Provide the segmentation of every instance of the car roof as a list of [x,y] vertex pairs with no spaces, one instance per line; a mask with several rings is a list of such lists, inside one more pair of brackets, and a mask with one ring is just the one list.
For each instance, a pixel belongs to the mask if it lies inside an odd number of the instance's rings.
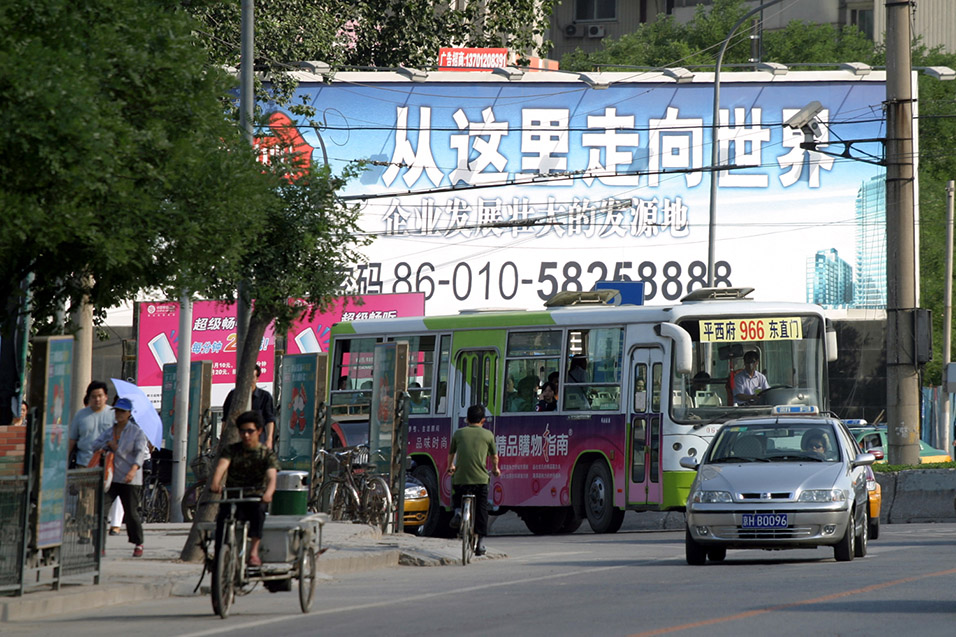
[[771,415],[767,416],[749,416],[729,421],[724,425],[748,425],[752,424],[785,425],[793,424],[806,425],[842,425],[841,421],[832,417],[826,416],[786,415]]

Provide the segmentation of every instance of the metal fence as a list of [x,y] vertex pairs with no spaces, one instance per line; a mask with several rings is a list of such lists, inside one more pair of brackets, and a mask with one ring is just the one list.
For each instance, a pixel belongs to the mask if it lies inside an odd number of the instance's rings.
[[22,591],[24,548],[29,481],[27,476],[0,478],[0,591],[6,592],[15,591]]
[[68,470],[63,541],[60,548],[61,576],[92,576],[95,584],[99,583],[100,568],[102,551],[105,546],[105,538],[103,472],[101,468]]

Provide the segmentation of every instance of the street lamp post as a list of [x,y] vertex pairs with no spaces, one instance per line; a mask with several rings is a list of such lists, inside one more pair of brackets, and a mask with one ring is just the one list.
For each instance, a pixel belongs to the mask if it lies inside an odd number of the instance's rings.
[[722,43],[718,53],[715,65],[711,134],[712,152],[711,156],[708,245],[707,278],[708,287],[714,287],[715,249],[715,234],[717,203],[717,169],[719,158],[718,128],[720,95],[720,73],[723,58],[730,41],[740,26],[755,14],[782,1],[783,0],[768,0],[747,13],[735,24]]

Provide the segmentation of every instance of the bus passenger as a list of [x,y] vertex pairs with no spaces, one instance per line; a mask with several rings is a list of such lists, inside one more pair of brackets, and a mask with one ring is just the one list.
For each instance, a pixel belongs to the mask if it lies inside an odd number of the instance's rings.
[[544,384],[541,390],[541,397],[536,406],[535,411],[540,412],[551,411],[555,411],[557,407],[556,387],[549,382]]

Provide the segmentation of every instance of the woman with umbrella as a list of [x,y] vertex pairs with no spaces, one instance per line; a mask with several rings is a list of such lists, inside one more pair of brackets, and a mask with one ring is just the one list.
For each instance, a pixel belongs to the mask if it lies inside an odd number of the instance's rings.
[[140,501],[143,478],[142,466],[148,454],[148,445],[146,436],[137,424],[131,420],[132,401],[125,397],[117,400],[114,406],[115,423],[111,428],[101,434],[94,443],[93,449],[109,449],[113,454],[113,480],[106,494],[110,504],[119,496],[124,508],[129,542],[135,545],[133,557],[142,557],[144,536],[138,505]]

